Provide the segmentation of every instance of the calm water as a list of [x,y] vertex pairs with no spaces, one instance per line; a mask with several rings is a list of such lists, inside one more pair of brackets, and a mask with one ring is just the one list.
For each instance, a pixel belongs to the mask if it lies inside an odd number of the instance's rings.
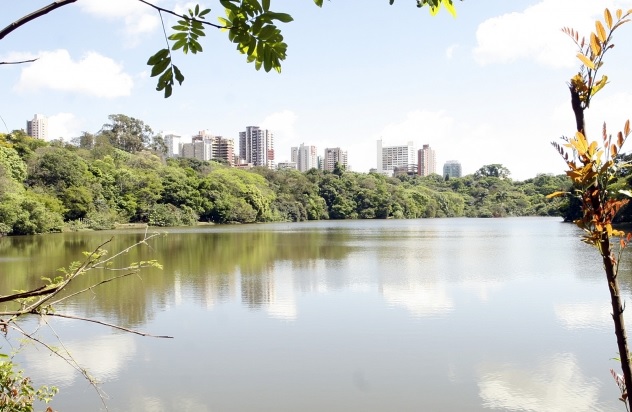
[[[609,371],[617,355],[607,288],[594,250],[578,241],[579,230],[552,218],[517,218],[513,219],[456,219],[320,222],[169,229],[168,234],[125,256],[123,262],[157,258],[165,267],[109,284],[59,308],[58,312],[91,317],[154,334],[169,334],[175,339],[143,337],[77,321],[50,319],[51,326],[75,358],[102,382],[110,411],[546,411],[625,411]],[[141,231],[66,234],[0,239],[0,291],[38,286],[40,276],[48,276],[114,235],[107,249],[117,251],[143,236]],[[103,411],[100,398],[80,374],[41,348],[27,347],[17,359],[38,383],[53,383],[62,389],[53,406],[60,411]],[[26,326],[54,345],[59,346],[48,326],[30,321]],[[621,274],[626,299],[630,301],[631,278],[627,262]],[[3,340],[2,351],[9,352],[9,343]],[[76,285],[86,287],[87,278]]]

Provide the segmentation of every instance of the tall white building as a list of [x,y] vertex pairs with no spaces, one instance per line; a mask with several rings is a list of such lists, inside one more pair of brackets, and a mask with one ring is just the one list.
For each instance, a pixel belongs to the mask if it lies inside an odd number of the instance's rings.
[[39,114],[35,114],[33,120],[27,121],[27,134],[32,137],[37,138],[44,140],[48,140],[48,120],[46,116]]
[[167,148],[167,152],[166,156],[169,158],[177,156],[180,154],[180,142],[181,136],[172,134],[168,134],[164,136],[164,142]]
[[434,150],[430,148],[429,144],[424,144],[418,152],[417,167],[417,174],[420,176],[428,176],[432,174],[436,173],[436,154]]
[[348,161],[347,152],[342,150],[341,150],[340,146],[336,148],[326,148],[324,154],[323,168],[324,170],[333,172],[335,167],[335,163],[339,163],[347,169],[348,167]]
[[318,159],[316,146],[306,146],[302,144],[298,147],[291,147],[291,162],[295,162],[299,171],[305,172],[313,168],[318,168]]
[[391,176],[396,168],[415,168],[417,162],[415,149],[412,141],[409,141],[407,145],[397,146],[382,146],[382,141],[381,139],[377,141],[377,172]]
[[239,133],[239,157],[254,166],[263,166],[274,169],[274,150],[273,133],[266,129],[261,129],[256,126],[248,126],[245,131]]

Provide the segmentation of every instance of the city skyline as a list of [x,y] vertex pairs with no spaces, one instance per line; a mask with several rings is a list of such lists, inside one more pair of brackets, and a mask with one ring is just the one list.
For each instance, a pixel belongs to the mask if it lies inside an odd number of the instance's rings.
[[[189,137],[199,130],[191,125],[209,124],[217,135],[235,138],[245,123],[273,130],[278,161],[284,159],[289,148],[303,142],[323,147],[345,147],[354,170],[364,173],[375,166],[375,140],[406,141],[418,136],[437,150],[437,166],[452,158],[461,159],[464,174],[474,173],[481,165],[499,163],[510,169],[513,179],[523,180],[544,173],[562,174],[566,165],[549,143],[574,132],[575,127],[566,84],[579,68],[575,45],[560,29],[571,26],[584,36],[594,29],[594,20],[603,16],[603,8],[632,8],[632,0],[529,0],[474,2],[456,2],[457,18],[443,12],[434,17],[406,2],[377,2],[366,7],[332,1],[317,9],[311,1],[272,4],[276,10],[290,13],[295,21],[281,27],[290,48],[281,74],[257,72],[220,32],[209,30],[203,42],[204,52],[195,56],[173,55],[186,79],[168,100],[155,91],[155,78],[151,78],[147,58],[157,51],[162,33],[158,13],[139,2],[83,0],[27,24],[4,38],[0,61],[37,59],[34,63],[4,66],[0,83],[9,102],[0,112],[5,132],[23,128],[34,112],[49,116],[50,138],[71,138],[99,130],[111,113],[122,113],[142,120],[158,132]],[[609,84],[595,97],[587,114],[588,136],[599,137],[604,121],[614,135],[632,114],[632,91],[626,65],[632,55],[632,30],[625,26],[615,34],[615,47],[606,57],[603,73],[608,75]],[[27,2],[7,2],[3,15],[6,25],[48,4],[49,0],[35,0]],[[161,0],[161,7],[185,11],[184,2]],[[431,39],[412,49],[403,38]],[[213,2],[209,22],[224,12]],[[366,56],[380,56],[367,65]],[[165,25],[174,23],[168,16]]]

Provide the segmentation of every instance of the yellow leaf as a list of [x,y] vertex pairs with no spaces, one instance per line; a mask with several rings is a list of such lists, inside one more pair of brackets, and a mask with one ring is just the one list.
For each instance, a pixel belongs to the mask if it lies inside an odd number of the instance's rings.
[[626,137],[630,134],[630,120],[628,119],[625,124],[624,127],[624,133]]
[[581,53],[578,53],[577,56],[578,59],[588,68],[592,70],[596,69],[595,68],[595,65],[588,57]]
[[595,33],[591,33],[590,40],[590,45],[592,53],[595,57],[599,55],[601,51],[601,47]]
[[612,16],[609,10],[606,8],[604,12],[604,15],[605,21],[609,29],[612,29]]
[[546,196],[547,199],[563,196],[569,194],[569,192],[561,191],[557,191],[547,195]]
[[456,10],[454,6],[451,1],[445,0],[443,0],[443,4],[444,6],[453,17],[456,17]]
[[617,19],[621,19],[622,13],[623,13],[621,9],[618,9],[616,12]]
[[607,83],[607,81],[608,77],[604,75],[601,80],[600,80],[592,87],[591,92],[591,96],[593,95],[603,88]]
[[601,22],[597,20],[595,24],[596,26],[596,33],[598,37],[602,44],[606,41],[607,37],[605,30]]

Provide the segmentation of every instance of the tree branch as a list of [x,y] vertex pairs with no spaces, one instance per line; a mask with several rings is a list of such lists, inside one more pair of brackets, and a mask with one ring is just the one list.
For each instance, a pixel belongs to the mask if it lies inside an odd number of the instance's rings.
[[[181,18],[186,18],[182,15],[178,14],[171,10],[166,9],[155,5],[145,0],[137,0],[159,11],[161,11],[175,16]],[[230,27],[227,27],[215,24],[202,20],[195,20],[205,25],[211,26],[220,29],[226,29]]]
[[9,62],[0,62],[0,65],[7,65],[18,64],[22,64],[27,63],[34,62],[39,59],[37,58],[32,59],[19,61]]
[[6,27],[0,31],[0,41],[8,34],[25,24],[50,12],[56,9],[78,1],[76,0],[57,0],[50,4],[13,22]]
[[45,316],[52,316],[70,319],[79,320],[95,323],[124,331],[142,336],[146,336],[158,338],[173,338],[173,336],[163,335],[154,335],[130,329],[124,327],[109,323],[93,319],[75,316],[71,315],[67,315],[55,313],[49,313]]

